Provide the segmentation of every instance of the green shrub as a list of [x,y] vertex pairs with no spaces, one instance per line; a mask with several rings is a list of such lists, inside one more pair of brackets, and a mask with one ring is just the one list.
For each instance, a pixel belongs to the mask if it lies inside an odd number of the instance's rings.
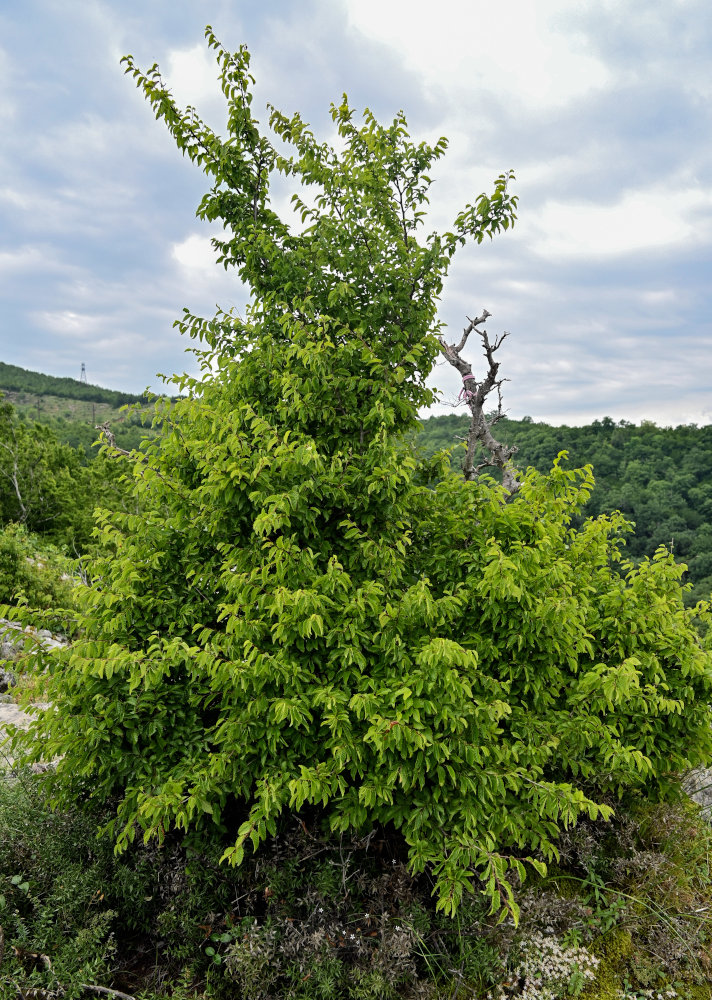
[[[225,143],[190,112],[179,113],[155,68],[146,75],[127,65],[183,149],[215,182],[198,214],[228,224],[229,236],[215,242],[222,262],[235,267],[254,295],[245,320],[221,313],[209,323],[186,313],[179,327],[205,342],[203,381],[176,380],[191,395],[164,409],[161,434],[133,464],[138,514],[103,512],[93,588],[82,588],[81,638],[50,666],[50,709],[33,724],[26,757],[61,756],[51,782],[57,802],[112,801],[118,810],[111,828],[123,850],[140,834],[161,841],[171,829],[215,841],[233,865],[276,834],[282,814],[312,809],[334,836],[379,826],[399,831],[412,872],[432,871],[440,908],[453,914],[478,871],[494,912],[517,911],[510,883],[524,876],[523,858],[553,858],[560,832],[583,816],[611,816],[610,800],[638,789],[655,797],[674,773],[708,759],[712,742],[709,702],[712,667],[682,601],[681,571],[663,549],[637,569],[620,562],[626,523],[617,515],[572,526],[593,484],[590,470],[568,471],[558,461],[547,477],[530,471],[514,498],[487,476],[465,484],[442,460],[437,476],[418,468],[404,440],[433,394],[424,386],[438,352],[436,302],[457,246],[508,227],[515,215],[505,176],[456,219],[452,232],[417,238],[430,181],[427,172],[446,146],[411,143],[402,116],[384,128],[367,112],[358,127],[346,102],[331,109],[344,152],[319,144],[298,116],[271,115],[272,129],[296,152],[287,159],[260,133],[252,114],[247,52],[226,53],[208,30],[228,100],[230,137]],[[317,190],[314,202],[294,198],[307,227],[296,236],[268,205],[268,181],[276,170]]]
[[0,530],[0,603],[25,605],[31,609],[44,610],[71,607],[73,598],[72,562],[56,547],[28,531],[22,525],[10,524]]
[[4,953],[0,969],[0,996],[19,996],[20,992],[4,992],[21,982],[23,989],[52,990],[59,988],[64,997],[82,996],[82,984],[106,975],[115,953],[113,934],[115,912],[104,903],[108,872],[111,868],[111,852],[108,846],[96,848],[94,822],[86,816],[50,812],[31,791],[27,774],[22,781],[8,782],[7,777],[0,774],[0,924],[4,932]]

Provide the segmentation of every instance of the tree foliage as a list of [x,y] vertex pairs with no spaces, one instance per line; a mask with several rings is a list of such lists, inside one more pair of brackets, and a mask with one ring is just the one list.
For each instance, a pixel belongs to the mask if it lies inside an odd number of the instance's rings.
[[[626,552],[634,562],[653,555],[660,546],[667,546],[688,569],[684,578],[691,586],[685,597],[688,604],[711,597],[712,582],[712,426],[659,427],[647,420],[638,425],[606,418],[581,427],[551,426],[528,418],[523,420],[501,419],[497,433],[508,446],[516,449],[518,463],[523,469],[532,466],[541,472],[547,471],[558,452],[566,450],[573,465],[592,464],[597,484],[583,511],[587,517],[618,510],[635,525],[635,532],[627,536]],[[442,449],[452,449],[453,467],[461,461],[463,449],[456,444],[468,434],[469,416],[449,415],[426,419],[413,443],[424,460]]]
[[[710,664],[680,598],[679,571],[664,552],[622,578],[616,570],[623,519],[601,518],[576,531],[570,523],[592,487],[590,470],[527,474],[514,498],[489,477],[463,482],[442,461],[434,490],[406,444],[419,408],[434,398],[425,384],[439,349],[435,308],[456,248],[510,226],[516,205],[506,175],[458,215],[450,232],[421,235],[432,167],[447,145],[412,142],[402,115],[384,127],[367,111],[359,124],[345,99],[332,109],[339,149],[318,142],[302,119],[270,109],[271,141],[252,116],[248,52],[228,53],[208,29],[228,107],[228,137],[221,139],[190,110],[179,111],[155,67],[144,75],[128,57],[127,66],[182,150],[213,179],[198,214],[227,226],[215,248],[253,292],[245,317],[220,312],[208,322],[185,311],[178,327],[202,342],[203,380],[177,379],[190,394],[172,408],[159,403],[162,434],[131,461],[138,514],[103,512],[99,519],[103,550],[83,597],[82,638],[49,664],[52,707],[37,719],[25,755],[57,755],[54,796],[116,802],[115,836],[123,848],[139,833],[161,840],[169,829],[222,836],[230,863],[275,833],[281,813],[310,809],[334,832],[389,823],[402,833],[412,870],[432,869],[440,908],[452,913],[477,871],[495,911],[515,910],[509,875],[555,854],[557,832],[581,815],[610,815],[610,795],[663,782],[670,773],[706,758],[710,745]],[[292,197],[301,223],[290,225],[270,207],[269,183],[276,174],[300,185]]]
[[4,401],[0,393],[0,528],[15,523],[53,543],[64,545],[75,555],[89,547],[94,525],[93,514],[95,506],[108,504],[126,507],[127,499],[122,480],[125,471],[108,455],[99,455],[87,466],[83,452],[59,441],[50,427],[40,423],[22,420],[12,405]]
[[25,525],[29,530],[46,534],[55,540],[67,540],[77,526],[77,517],[84,516],[83,535],[91,529],[91,512],[85,510],[80,481],[81,475],[79,454],[69,446],[60,444],[49,429],[36,423],[29,424],[20,420],[11,404],[4,401],[0,394],[0,526],[13,522]]

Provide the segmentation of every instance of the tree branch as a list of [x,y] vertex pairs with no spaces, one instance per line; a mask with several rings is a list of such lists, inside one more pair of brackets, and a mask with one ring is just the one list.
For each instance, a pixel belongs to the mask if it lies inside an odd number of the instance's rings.
[[[499,364],[494,355],[509,334],[505,332],[491,342],[487,331],[478,328],[492,315],[485,309],[480,316],[469,321],[458,344],[448,344],[440,337],[440,349],[450,364],[458,370],[463,380],[463,388],[459,397],[469,406],[472,417],[468,433],[465,459],[462,467],[466,482],[474,480],[485,467],[496,467],[502,469],[503,485],[511,496],[520,488],[517,471],[511,461],[517,447],[503,445],[492,433],[492,427],[503,417],[501,385],[506,379],[498,378]],[[477,331],[481,339],[488,368],[484,378],[480,383],[472,372],[472,366],[462,358],[460,354],[473,330]],[[490,417],[485,416],[484,407],[488,397],[493,390],[497,391],[498,403],[496,411]],[[475,456],[479,444],[490,457],[476,465]]]
[[486,309],[485,309],[480,317],[473,320],[468,317],[469,325],[464,329],[462,337],[458,345],[454,349],[455,353],[459,353],[465,347],[468,337],[472,330],[486,321],[491,315]]
[[118,998],[118,1000],[135,1000],[135,997],[120,991],[106,987],[92,984],[82,984],[82,989],[106,996]]
[[407,248],[409,242],[407,224],[406,213],[403,198],[403,192],[397,179],[394,180],[394,185],[398,194],[398,198],[401,214],[401,223],[403,231],[404,244]]

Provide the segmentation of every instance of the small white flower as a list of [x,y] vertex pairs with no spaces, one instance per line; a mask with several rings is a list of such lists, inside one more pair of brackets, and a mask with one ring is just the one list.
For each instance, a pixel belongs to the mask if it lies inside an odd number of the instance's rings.
[[349,936],[350,940],[355,940],[355,936],[352,932]]
[[324,912],[324,908],[323,907],[319,907],[318,910],[319,913],[323,913]]

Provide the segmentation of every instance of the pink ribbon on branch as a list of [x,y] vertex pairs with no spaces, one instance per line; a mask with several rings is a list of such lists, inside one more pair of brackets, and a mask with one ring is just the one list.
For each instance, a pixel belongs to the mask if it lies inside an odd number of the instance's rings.
[[468,388],[467,383],[468,381],[472,381],[476,382],[476,377],[471,374],[466,374],[462,376],[463,380],[463,387],[460,392],[458,398],[458,402],[464,400],[467,404],[475,395],[475,391]]

